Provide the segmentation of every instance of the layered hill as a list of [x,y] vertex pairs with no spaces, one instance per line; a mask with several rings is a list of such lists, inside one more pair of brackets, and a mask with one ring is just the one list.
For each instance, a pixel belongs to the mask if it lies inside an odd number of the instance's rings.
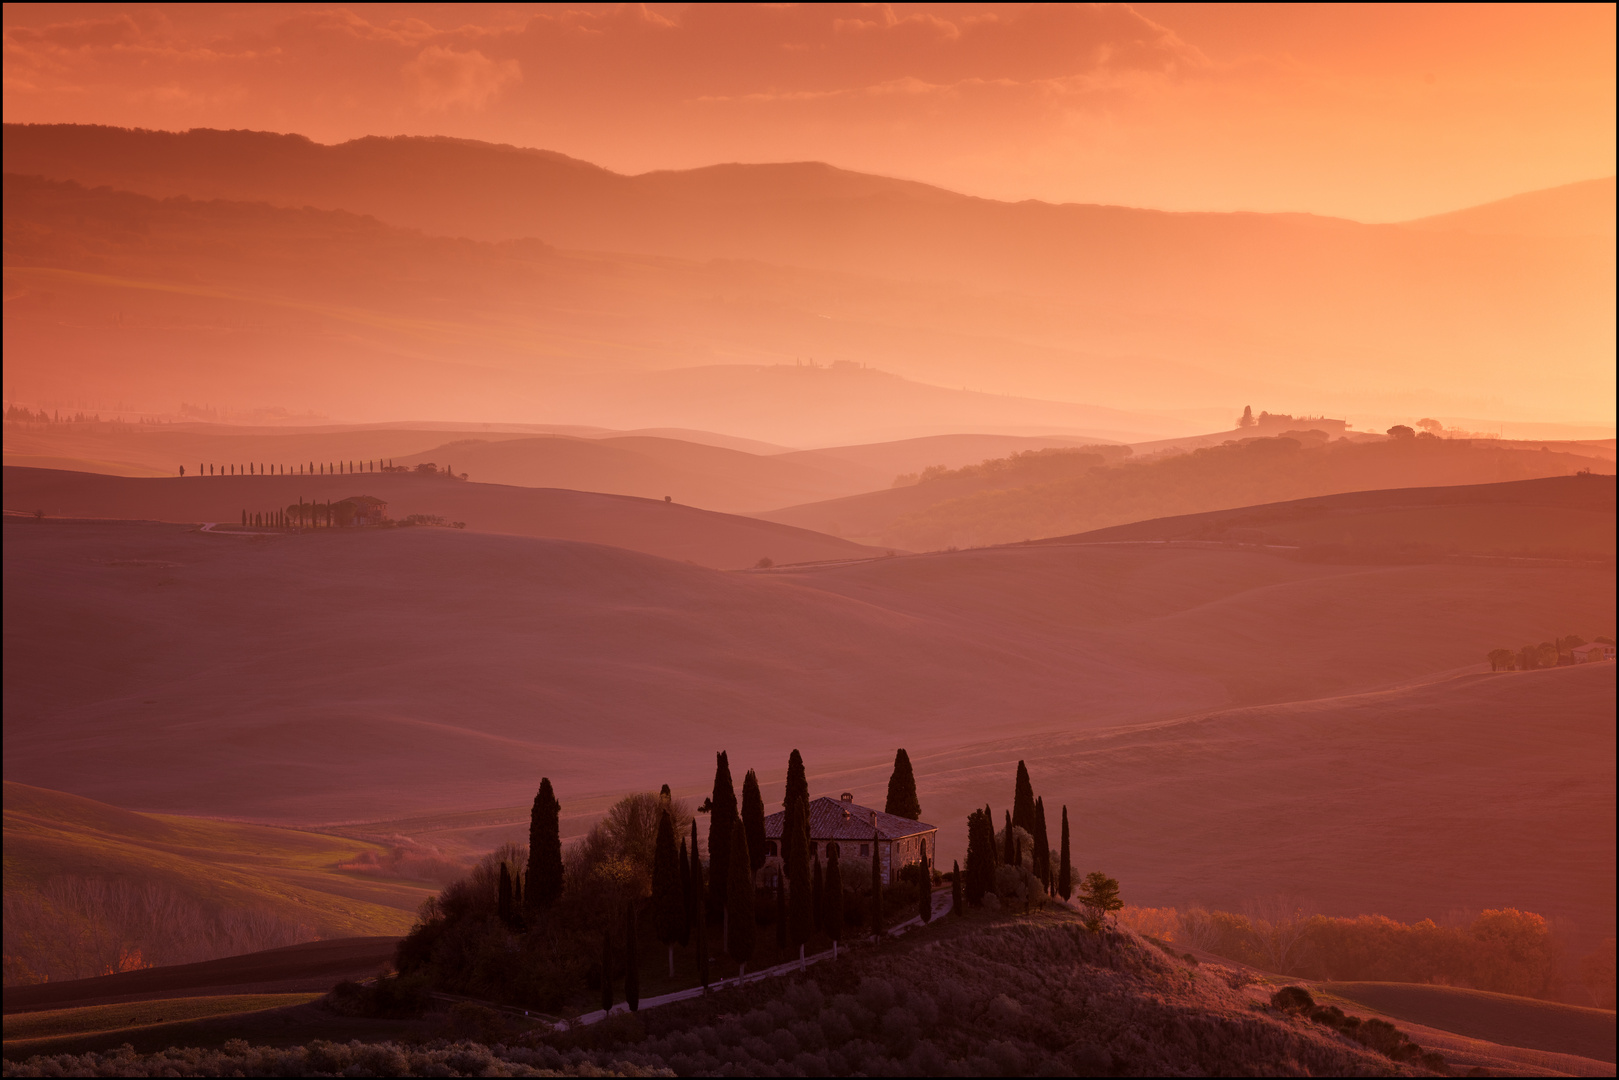
[[1366,491],[1145,521],[1040,541],[1036,543],[1074,543],[1207,540],[1294,546],[1307,557],[1395,554],[1399,551],[1528,557],[1539,556],[1613,559],[1615,552],[1615,485],[1613,476],[1593,475],[1549,478],[1493,484]]
[[348,838],[254,825],[135,813],[84,798],[7,781],[4,793],[6,983],[72,980],[147,965],[181,964],[319,938],[403,933],[433,884],[362,871],[389,853],[378,845]]
[[[916,485],[768,512],[762,518],[913,550],[1012,542],[1075,533],[1131,522],[1298,498],[1381,488],[1490,483],[1526,478],[1612,472],[1612,462],[1566,449],[1497,447],[1493,442],[1423,438],[1328,442],[1320,432],[1291,432],[1281,436],[1245,439],[1180,454],[1167,453],[1139,461],[1130,458],[1110,467],[1074,452],[1065,471],[1053,468],[1062,454],[1025,455],[926,477]],[[1546,533],[1547,548],[1565,547]]]
[[[463,524],[467,531],[567,539],[614,546],[716,568],[744,568],[766,558],[778,563],[873,557],[883,552],[844,540],[788,526],[709,511],[662,500],[561,489],[517,487],[397,473],[136,478],[69,471],[6,466],[4,498],[6,511],[50,517],[152,520],[187,523],[240,521],[242,513],[267,513],[310,502],[330,502],[367,494],[382,499],[395,520],[421,514]],[[444,456],[436,465],[459,470],[461,462]]]
[[[590,299],[550,324],[532,362],[552,372],[578,360],[640,369],[814,358],[872,364],[931,383],[1144,409],[1202,406],[1221,400],[1336,395],[1317,406],[1384,408],[1388,392],[1467,384],[1452,400],[1476,405],[1492,394],[1565,411],[1585,405],[1572,386],[1611,387],[1613,236],[1521,236],[1374,226],[1301,215],[1163,213],[1118,207],[998,202],[810,163],[712,168],[628,177],[548,152],[433,138],[364,139],[329,147],[295,136],[247,132],[140,132],[87,126],[6,126],[8,170],[165,198],[177,196],[346,211],[434,234],[502,243],[534,237],[561,248],[690,260],[670,291],[668,263],[602,259],[524,292],[548,298],[588,286]],[[1555,357],[1563,379],[1524,384],[1517,367],[1530,354]],[[427,332],[411,351],[371,334],[376,348],[420,359],[437,332]],[[621,281],[601,288],[600,270],[611,264]],[[664,302],[674,291],[689,299],[673,313]],[[1346,396],[1333,388],[1353,383],[1374,388]],[[118,304],[103,295],[98,313]]]
[[1614,238],[1616,223],[1616,183],[1614,177],[1606,177],[1523,194],[1465,209],[1405,222],[1405,228],[1433,231],[1464,232],[1491,235]]

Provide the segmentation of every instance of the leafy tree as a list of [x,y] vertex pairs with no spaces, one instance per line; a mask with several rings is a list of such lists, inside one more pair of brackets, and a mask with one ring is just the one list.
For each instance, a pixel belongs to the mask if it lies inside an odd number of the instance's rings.
[[894,765],[888,784],[885,813],[913,820],[920,820],[921,810],[917,794],[914,774],[906,750],[900,747],[896,754]]
[[1406,440],[1413,439],[1416,434],[1415,430],[1411,427],[1407,425],[1395,425],[1388,429],[1386,433],[1391,439],[1398,440]]
[[1489,651],[1485,658],[1490,662],[1492,672],[1511,668],[1514,661],[1514,654],[1511,650],[1503,648],[1497,648]]
[[610,1012],[613,1006],[614,998],[613,958],[609,930],[604,927],[602,934],[601,975],[601,1002],[604,1012]]
[[637,936],[636,904],[631,903],[625,909],[625,997],[631,1012],[638,1011],[639,1003],[639,954]]
[[1247,428],[1255,426],[1257,422],[1254,417],[1250,406],[1245,407],[1242,415],[1236,424],[1240,428]]
[[1011,824],[1026,831],[1032,836],[1035,831],[1034,815],[1035,811],[1035,799],[1028,771],[1024,761],[1020,760],[1017,769],[1014,802],[1010,818]]
[[962,880],[962,873],[959,861],[954,861],[953,865],[952,878],[952,913],[959,917],[965,915],[962,907],[963,901]]
[[1517,654],[1516,659],[1519,670],[1534,670],[1540,666],[1540,651],[1537,646],[1530,644],[1521,647]]
[[1119,884],[1117,880],[1109,877],[1100,871],[1093,871],[1084,879],[1079,892],[1080,903],[1086,909],[1085,922],[1093,931],[1101,928],[1107,915],[1122,908],[1123,902],[1119,896]]
[[1578,635],[1568,635],[1568,636],[1555,638],[1553,644],[1556,651],[1556,664],[1561,665],[1563,661],[1563,653],[1568,652],[1571,664],[1573,660],[1572,650],[1586,644],[1585,640]]
[[931,922],[932,912],[932,886],[929,860],[926,841],[924,839],[921,843],[920,858],[920,868],[921,872],[918,879],[918,913],[921,920],[924,924]]
[[1046,816],[1043,805],[1043,798],[1036,798],[1033,835],[1034,847],[1034,873],[1038,876],[1049,895],[1051,891],[1052,881]]
[[716,756],[716,772],[713,791],[710,802],[710,829],[708,841],[709,859],[709,891],[707,905],[709,917],[718,920],[725,912],[729,890],[728,871],[732,846],[730,834],[737,819],[737,804],[726,751],[719,751]]
[[686,926],[685,898],[683,893],[680,854],[675,845],[673,820],[667,809],[660,813],[655,850],[652,886],[652,900],[657,938],[667,946],[669,974],[672,979],[674,974],[673,955],[674,945],[682,939]]
[[755,949],[754,891],[751,876],[742,869],[750,865],[744,831],[739,827],[728,828],[730,846],[729,860],[726,931],[728,955],[744,970]]
[[563,891],[563,867],[560,834],[560,805],[555,796],[549,778],[542,778],[531,812],[529,843],[529,858],[525,899],[528,911],[543,912],[553,907]]
[[784,803],[783,842],[784,863],[790,885],[789,939],[801,951],[812,931],[813,915],[810,889],[812,885],[809,858],[808,786],[804,765],[799,751],[795,748],[790,755]]
[[754,769],[749,769],[745,775],[742,794],[741,809],[742,823],[748,844],[752,872],[756,874],[763,865],[766,855],[765,814],[759,785]]
[[1065,804],[1062,809],[1060,851],[1060,862],[1057,885],[1057,890],[1066,903],[1072,895],[1072,877],[1070,847],[1070,835],[1067,809]]

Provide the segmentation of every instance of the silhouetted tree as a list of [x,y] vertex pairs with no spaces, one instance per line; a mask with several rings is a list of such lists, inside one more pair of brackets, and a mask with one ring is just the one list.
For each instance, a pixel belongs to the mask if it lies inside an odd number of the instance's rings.
[[742,794],[741,809],[742,823],[748,844],[752,872],[756,873],[763,865],[766,855],[765,816],[761,793],[755,771],[750,768],[745,775]]
[[1119,882],[1098,871],[1089,873],[1080,887],[1079,901],[1086,910],[1085,923],[1093,930],[1101,928],[1106,915],[1122,908],[1123,903],[1119,896]]
[[789,940],[801,952],[812,931],[811,875],[809,853],[808,788],[805,770],[800,752],[795,748],[790,755],[784,802],[783,839],[783,858],[791,888],[789,898]]
[[1503,648],[1497,648],[1492,650],[1485,656],[1491,665],[1492,672],[1511,668],[1514,660],[1514,655],[1511,650]]
[[824,886],[822,927],[824,931],[834,944],[834,956],[843,931],[843,890],[839,865],[839,846],[835,841],[827,844],[827,866]]
[[1067,809],[1065,804],[1062,809],[1058,881],[1057,890],[1065,902],[1072,896],[1072,877],[1070,847],[1070,835]]
[[900,748],[896,754],[893,770],[889,779],[885,809],[886,813],[913,820],[919,820],[921,812],[912,767],[905,749]]
[[601,979],[601,1002],[604,1012],[610,1012],[613,1005],[614,993],[613,958],[609,931],[605,926],[602,932]]
[[1003,863],[1010,866],[1017,866],[1020,862],[1014,828],[1014,822],[1010,812],[1005,812]]
[[1387,429],[1386,433],[1391,439],[1398,440],[1407,440],[1414,439],[1416,433],[1414,429],[1407,425],[1395,425]]
[[682,877],[678,853],[675,842],[673,821],[668,808],[660,812],[655,845],[652,887],[652,900],[657,938],[667,947],[669,975],[673,979],[673,952],[675,944],[681,940],[685,925],[685,901],[682,891]]
[[986,893],[993,889],[997,856],[995,851],[993,821],[990,809],[987,805],[983,810],[974,810],[968,820],[968,843],[966,877],[963,886],[967,901],[975,907],[981,906]]
[[560,834],[560,805],[555,796],[549,778],[542,778],[531,812],[529,843],[528,886],[524,899],[530,912],[547,912],[556,902],[563,890],[563,867]]
[[709,860],[707,905],[709,917],[716,920],[722,918],[727,905],[729,856],[731,849],[730,833],[737,818],[737,804],[726,751],[719,751],[716,756],[716,772],[713,791],[710,800],[710,829],[708,841]]
[[500,866],[499,873],[497,899],[497,915],[501,922],[509,928],[512,924],[512,884],[511,877],[507,864],[503,861]]
[[929,858],[926,843],[924,839],[921,843],[920,858],[920,871],[918,883],[918,914],[924,924],[931,922],[932,906],[932,887]]
[[1020,760],[1017,769],[1015,787],[1015,795],[1010,820],[1013,825],[1033,835],[1035,828],[1034,818],[1035,806],[1035,799],[1029,775],[1024,761]]
[[775,931],[776,943],[778,950],[785,950],[787,945],[788,917],[784,874],[777,874],[775,882],[774,894],[775,908]]
[[625,998],[631,1011],[638,1011],[639,1003],[639,956],[637,934],[636,903],[632,902],[627,906],[625,914]]
[[692,891],[692,875],[687,841],[682,836],[678,856],[680,869],[681,905],[682,923],[678,941],[683,946],[689,943],[693,908]]
[[698,846],[697,827],[693,820],[690,857],[691,877],[691,924],[695,933],[700,983],[706,992],[710,979],[707,935],[706,898],[703,870]]
[[1245,406],[1242,416],[1239,418],[1237,426],[1240,428],[1248,428],[1256,425],[1256,421],[1253,416],[1251,406]]
[[812,922],[815,930],[820,931],[824,924],[824,883],[821,859],[818,851],[813,859],[811,897],[812,903]]
[[1043,797],[1037,797],[1035,805],[1034,827],[1034,872],[1039,877],[1049,896],[1052,883],[1049,850],[1049,844],[1046,817],[1043,805]]
[[880,850],[880,836],[874,827],[871,858],[871,916],[871,925],[874,939],[883,933],[882,886]]
[[242,519],[241,524],[245,527],[247,523],[247,513],[244,508],[242,512]]
[[520,922],[520,914],[524,909],[522,897],[523,893],[523,873],[515,867],[512,872],[512,907],[514,915],[514,921]]
[[953,862],[951,895],[952,903],[952,913],[959,917],[965,914],[962,908],[963,901],[962,880],[961,882],[962,873],[959,861]]
[[733,822],[733,827],[728,830],[730,847],[729,860],[726,930],[728,955],[743,969],[752,956],[755,948],[754,892],[751,875],[745,871],[750,865],[745,834],[737,822]]

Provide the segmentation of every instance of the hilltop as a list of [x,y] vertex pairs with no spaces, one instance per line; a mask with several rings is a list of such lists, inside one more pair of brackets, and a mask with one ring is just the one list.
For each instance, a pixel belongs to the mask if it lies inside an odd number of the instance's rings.
[[[304,501],[338,501],[362,494],[383,498],[396,521],[416,513],[464,523],[467,531],[559,538],[603,544],[718,568],[748,567],[765,557],[779,563],[874,557],[885,552],[809,531],[653,499],[558,489],[517,487],[397,473],[318,475],[135,478],[6,466],[4,508],[17,513],[43,512],[47,517],[94,518],[183,522],[237,522],[243,510],[253,513],[273,511]],[[448,458],[438,466],[456,468],[457,462]]]
[[[1465,485],[1612,470],[1612,463],[1577,444],[1559,444],[1559,449],[1496,446],[1492,440],[1386,439],[1328,441],[1320,431],[1294,431],[1280,436],[1247,438],[1178,453],[1119,459],[1105,447],[1018,455],[956,470],[932,471],[912,485],[766,512],[759,518],[896,547],[922,550],[1013,542],[1080,533],[1132,522],[1315,496],[1389,488]],[[1538,535],[1544,548],[1567,546],[1556,531],[1540,522],[1525,522],[1524,542]],[[1612,478],[1594,481],[1591,491],[1612,491]]]

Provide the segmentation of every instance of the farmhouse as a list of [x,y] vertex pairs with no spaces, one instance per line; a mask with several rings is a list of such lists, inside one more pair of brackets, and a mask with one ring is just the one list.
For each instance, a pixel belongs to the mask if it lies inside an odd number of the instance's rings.
[[377,497],[368,495],[359,495],[345,499],[334,508],[338,511],[340,524],[346,516],[349,524],[360,526],[381,524],[386,518],[387,503]]
[[1575,664],[1615,659],[1616,651],[1612,643],[1597,642],[1576,647],[1571,650]]
[[[874,844],[880,861],[882,882],[889,883],[906,864],[920,861],[922,843],[926,842],[930,863],[936,858],[937,828],[931,825],[857,805],[851,793],[843,793],[840,799],[821,797],[809,802],[809,824],[811,859],[819,854],[824,861],[826,844],[837,842],[845,875],[852,872],[848,867],[850,860],[870,860]],[[766,858],[778,858],[785,814],[779,811],[765,818]]]

